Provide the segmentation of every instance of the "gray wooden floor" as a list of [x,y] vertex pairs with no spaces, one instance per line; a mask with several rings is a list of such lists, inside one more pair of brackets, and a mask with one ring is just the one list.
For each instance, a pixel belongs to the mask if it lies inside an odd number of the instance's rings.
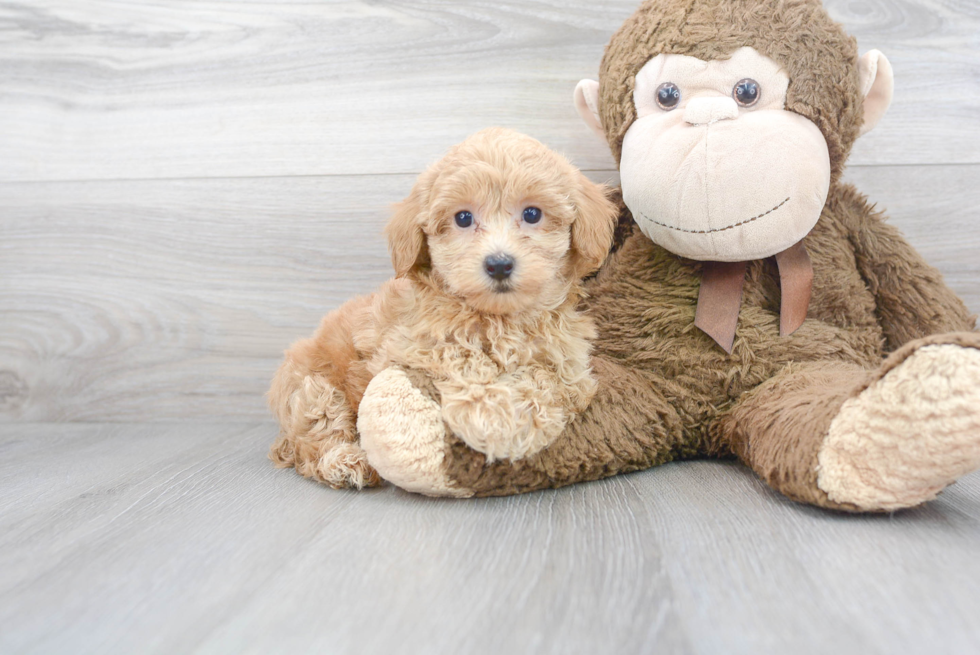
[[119,424],[5,425],[0,433],[0,652],[89,653],[181,652],[454,653],[973,653],[980,652],[978,552],[980,545],[980,476],[970,476],[927,507],[890,516],[844,516],[793,504],[771,492],[745,468],[731,462],[689,462],[559,490],[508,498],[465,501],[427,499],[390,488],[359,493],[330,491],[270,467],[264,456],[271,424]]
[[[493,123],[525,131],[566,154],[596,180],[617,180],[608,150],[578,121],[569,98],[578,78],[595,76],[604,44],[639,0],[500,2],[259,2],[0,0],[0,653],[530,652],[853,653],[980,653],[980,475],[969,476],[927,507],[890,516],[850,517],[797,506],[771,493],[747,470],[731,462],[689,462],[553,492],[493,500],[436,501],[386,489],[357,494],[327,490],[267,464],[264,450],[275,432],[261,398],[283,348],[347,298],[372,289],[392,273],[380,232],[390,203],[405,196],[415,176],[451,144]],[[858,37],[861,50],[880,48],[896,68],[896,100],[890,112],[856,147],[847,176],[883,208],[976,311],[980,311],[980,7],[976,0],[825,0],[832,14]]]

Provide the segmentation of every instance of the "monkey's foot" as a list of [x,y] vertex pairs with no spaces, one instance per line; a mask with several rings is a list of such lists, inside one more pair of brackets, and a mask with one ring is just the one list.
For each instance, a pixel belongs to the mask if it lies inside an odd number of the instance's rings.
[[384,479],[406,490],[432,496],[464,497],[472,495],[471,491],[455,487],[446,475],[444,463],[447,446],[446,432],[439,404],[422,393],[411,381],[405,371],[390,367],[374,377],[367,389],[359,407],[357,427],[368,461]]
[[931,499],[959,477],[980,467],[980,349],[952,344],[923,346],[858,395],[846,401],[832,423],[818,456],[818,485],[832,501],[854,505],[863,510],[889,511],[914,506]]

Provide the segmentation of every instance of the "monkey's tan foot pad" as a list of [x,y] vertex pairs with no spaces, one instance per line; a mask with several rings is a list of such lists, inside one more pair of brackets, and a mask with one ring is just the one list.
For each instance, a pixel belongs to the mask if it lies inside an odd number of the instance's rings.
[[916,505],[932,499],[957,478],[980,467],[980,350],[949,344],[923,346],[858,395],[846,401],[830,426],[828,435],[818,455],[818,485],[832,501],[854,505],[863,510],[895,510]]
[[447,450],[446,433],[439,405],[416,388],[402,369],[388,368],[372,379],[360,404],[357,426],[362,446],[367,454],[368,461],[384,479],[408,491],[434,496],[466,497],[472,495],[472,491],[456,488],[446,475],[444,462]]

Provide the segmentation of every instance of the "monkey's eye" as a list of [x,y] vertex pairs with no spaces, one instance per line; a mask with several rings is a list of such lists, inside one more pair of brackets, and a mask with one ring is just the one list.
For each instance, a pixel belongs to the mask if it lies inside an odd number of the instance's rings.
[[458,227],[463,228],[467,228],[471,226],[473,221],[473,216],[471,212],[466,210],[458,212],[455,216],[455,222]]
[[733,97],[738,104],[744,107],[750,107],[757,103],[761,95],[761,89],[756,81],[747,78],[738,82],[733,89]]
[[523,220],[527,223],[533,224],[537,223],[541,220],[543,213],[539,208],[535,207],[526,207],[523,212]]
[[678,104],[681,97],[681,93],[678,87],[674,83],[667,82],[662,84],[657,88],[656,95],[656,101],[659,107],[665,111],[669,111],[675,108]]

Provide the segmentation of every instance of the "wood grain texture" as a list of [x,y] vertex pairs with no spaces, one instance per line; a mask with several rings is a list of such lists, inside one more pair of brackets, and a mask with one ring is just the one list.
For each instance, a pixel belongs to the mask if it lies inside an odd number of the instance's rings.
[[295,339],[310,334],[324,313],[357,293],[369,293],[392,274],[381,231],[389,204],[407,193],[412,177],[379,176],[332,179],[182,181],[3,186],[0,191],[5,236],[0,245],[0,303],[5,308],[0,329],[0,391],[5,416],[26,420],[150,420],[200,417],[256,418],[267,415],[262,397],[283,350]]
[[[391,175],[350,177],[10,184],[0,185],[0,213],[3,222],[0,261],[0,418],[22,421],[125,421],[199,419],[226,420],[261,419],[267,415],[263,396],[283,350],[294,340],[310,334],[323,314],[355,295],[371,292],[392,273],[381,231],[390,205],[408,193],[414,177]],[[889,211],[892,220],[946,276],[975,312],[980,311],[980,266],[974,254],[980,243],[980,190],[975,183],[980,166],[853,168],[847,176]],[[615,174],[594,172],[595,180],[617,182]]]
[[963,298],[972,312],[980,315],[980,262],[976,255],[980,242],[980,166],[925,166],[921,167],[876,166],[872,167],[853,167],[844,172],[844,180],[852,183],[888,216],[889,221],[900,229],[926,260],[943,272],[949,286]]
[[[583,169],[613,169],[607,148],[582,125],[572,108],[571,94],[577,80],[596,75],[605,42],[636,5],[636,0],[501,2],[207,2],[33,0],[2,3],[0,13],[0,181],[418,173],[451,143],[494,123],[520,129],[569,154]],[[828,0],[828,10],[857,36],[862,50],[878,47],[891,58],[896,74],[895,104],[878,128],[859,143],[852,159],[854,165],[980,163],[980,80],[975,73],[980,54],[980,20],[974,0]]]
[[508,498],[460,501],[427,499],[388,488],[367,492],[337,492],[272,467],[263,455],[274,428],[270,424],[98,425],[40,425],[0,426],[0,647],[0,652],[63,653],[619,653],[968,653],[980,650],[980,566],[975,551],[980,534],[980,476],[969,476],[924,508],[886,516],[847,516],[800,506],[774,494],[743,466],[723,462],[687,462],[559,490]]

